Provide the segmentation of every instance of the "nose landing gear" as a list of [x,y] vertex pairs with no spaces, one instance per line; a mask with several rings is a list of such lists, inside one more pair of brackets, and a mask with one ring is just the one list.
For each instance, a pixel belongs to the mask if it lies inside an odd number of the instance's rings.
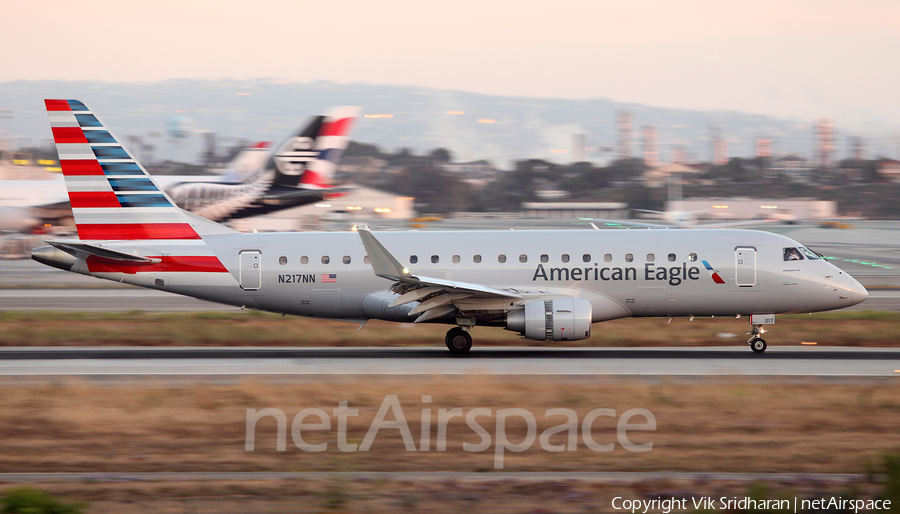
[[767,331],[760,325],[753,325],[752,331],[747,333],[751,338],[746,342],[751,348],[754,353],[764,353],[767,348],[767,342],[759,336]]

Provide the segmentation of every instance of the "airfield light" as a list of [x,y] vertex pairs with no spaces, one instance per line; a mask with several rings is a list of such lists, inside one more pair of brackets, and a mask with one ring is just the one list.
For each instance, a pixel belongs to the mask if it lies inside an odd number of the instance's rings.
[[817,342],[801,342],[801,345],[817,345]]
[[487,124],[492,124],[496,122],[496,120],[494,119],[486,119],[482,118],[484,119],[478,119],[479,124],[480,123]]
[[728,209],[728,205],[713,205],[712,208],[717,209]]
[[777,206],[773,205],[761,205],[760,207],[764,209],[777,209]]
[[461,115],[466,113],[463,111],[446,111],[446,114],[453,115]]
[[358,231],[358,227],[355,225],[354,224],[351,228],[351,231],[355,231],[354,232]]
[[331,207],[331,204],[325,203],[316,203],[315,206],[316,207],[326,208]]
[[373,119],[384,118],[393,118],[393,114],[367,114],[366,113],[365,118]]

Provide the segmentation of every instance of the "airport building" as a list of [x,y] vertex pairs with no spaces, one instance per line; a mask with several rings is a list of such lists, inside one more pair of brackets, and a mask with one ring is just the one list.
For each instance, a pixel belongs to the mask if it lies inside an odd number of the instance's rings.
[[520,205],[525,217],[531,217],[553,219],[569,219],[588,218],[611,219],[627,219],[629,215],[628,203],[604,202],[525,202]]
[[711,199],[706,198],[667,202],[667,211],[695,212],[700,219],[733,219],[737,220],[750,219],[776,219],[784,221],[807,220],[818,220],[837,217],[837,202],[808,199],[771,199],[723,198]]
[[349,185],[341,187],[342,191],[346,186],[348,191],[335,194],[333,198],[319,202],[279,211],[266,215],[236,220],[229,223],[231,227],[243,232],[249,232],[254,229],[261,231],[333,230],[343,225],[351,225],[357,220],[386,220],[409,219],[415,217],[414,198],[404,197],[370,188]]

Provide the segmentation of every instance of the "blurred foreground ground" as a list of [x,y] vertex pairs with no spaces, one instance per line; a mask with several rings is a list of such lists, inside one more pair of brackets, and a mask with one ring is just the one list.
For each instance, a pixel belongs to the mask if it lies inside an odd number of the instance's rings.
[[[726,472],[799,473],[794,478],[770,484],[768,499],[789,495],[848,494],[874,498],[882,488],[864,478],[876,469],[884,453],[900,446],[900,386],[891,381],[879,386],[777,381],[767,384],[725,380],[714,387],[692,384],[571,384],[547,378],[436,377],[410,379],[384,378],[376,382],[348,377],[285,385],[245,381],[232,385],[179,388],[166,383],[119,386],[60,378],[54,386],[0,388],[0,440],[5,442],[0,457],[0,472],[122,472],[119,482],[87,477],[80,481],[39,485],[65,498],[94,502],[89,512],[298,512],[345,511],[608,512],[613,496],[645,498],[672,495],[743,496],[753,484],[728,482]],[[618,416],[635,407],[649,410],[656,419],[656,430],[628,432],[634,444],[653,443],[652,450],[639,453],[624,450],[617,440],[615,418],[597,417],[590,432],[597,443],[615,444],[611,452],[589,450],[579,433],[576,450],[551,453],[536,443],[521,453],[506,451],[503,472],[535,472],[533,480],[489,480],[495,465],[495,444],[479,452],[463,451],[463,443],[477,444],[481,440],[461,416],[447,423],[446,452],[435,449],[438,409],[522,409],[535,414],[538,436],[566,419],[544,416],[548,408],[572,409],[581,421],[594,408],[612,408]],[[293,445],[290,422],[301,409],[320,408],[330,416],[342,400],[360,413],[348,419],[347,442],[360,445],[386,396],[396,394],[417,449],[406,449],[399,429],[380,429],[369,451],[342,451],[337,448],[337,419],[332,417],[332,430],[304,431],[303,438],[308,444],[329,443],[324,452],[306,452]],[[126,473],[168,471],[399,471],[412,472],[457,471],[483,473],[488,480],[426,479],[371,479],[348,476],[302,480],[197,481],[129,479]],[[705,473],[704,479],[620,482],[567,481],[539,474],[556,471],[676,471]],[[255,430],[255,451],[245,451],[247,409],[277,408],[288,416],[286,450],[278,451],[275,418],[260,419]],[[508,418],[504,433],[513,444],[525,440],[527,429],[522,418]],[[824,483],[814,473],[859,473],[855,483]],[[421,428],[424,408],[431,409],[430,449],[421,451]],[[493,416],[478,419],[496,443]],[[550,444],[567,444],[567,432],[549,435]],[[422,395],[431,395],[431,403],[423,404]]]
[[[174,346],[341,347],[394,347],[433,346],[442,348],[447,325],[417,324],[401,324],[371,320],[360,330],[360,324],[310,318],[288,317],[254,311],[165,313],[122,312],[104,313],[92,312],[8,311],[0,313],[0,346]],[[741,346],[747,340],[748,318],[718,317],[697,317],[692,323],[684,318],[626,318],[593,325],[591,338],[572,342],[535,341],[522,338],[516,333],[494,327],[475,327],[472,332],[477,346],[598,347]],[[839,311],[839,312],[778,316],[775,324],[767,327],[766,338],[772,346],[811,343],[821,346],[894,347],[899,345],[900,313],[877,311]]]

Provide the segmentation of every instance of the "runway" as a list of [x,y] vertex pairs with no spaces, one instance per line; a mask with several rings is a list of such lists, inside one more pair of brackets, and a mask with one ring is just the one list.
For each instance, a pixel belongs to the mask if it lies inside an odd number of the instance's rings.
[[[124,312],[128,311],[161,312],[209,311],[232,312],[240,312],[239,308],[154,290],[131,287],[113,288],[74,288],[66,289],[16,288],[0,289],[0,311],[17,311],[46,310],[80,312]],[[900,311],[900,290],[871,290],[868,300],[844,310],[852,311],[867,310]]]
[[161,312],[210,311],[239,312],[239,308],[160,291],[133,287],[45,289],[38,288],[18,289],[0,289],[0,311],[16,311],[45,310],[79,312],[124,312],[128,311]]
[[731,347],[691,348],[592,349],[564,348],[475,348],[467,355],[457,356],[442,348],[117,348],[78,347],[0,348],[0,377],[45,376],[80,376],[93,377],[124,376],[159,377],[246,376],[256,375],[290,377],[388,375],[411,376],[458,375],[609,377],[824,377],[836,379],[879,378],[900,378],[900,349],[885,349],[794,346],[771,346],[764,355],[753,354],[744,344]]

